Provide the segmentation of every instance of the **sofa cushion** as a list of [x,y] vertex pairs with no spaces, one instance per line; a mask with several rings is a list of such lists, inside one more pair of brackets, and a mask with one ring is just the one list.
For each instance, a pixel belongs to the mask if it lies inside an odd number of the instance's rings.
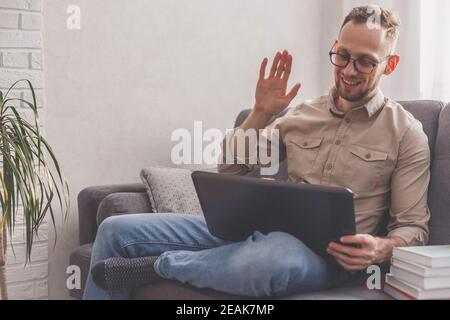
[[111,216],[127,214],[145,213],[149,213],[153,212],[153,210],[147,194],[146,192],[119,192],[110,194],[104,198],[101,202],[98,207],[97,214],[97,224],[99,225],[107,218]]
[[81,289],[75,289],[69,290],[69,295],[75,298],[81,299],[83,294],[88,274],[89,274],[91,257],[92,251],[92,243],[88,244],[85,244],[74,249],[71,253],[69,260],[70,265],[78,266],[80,268],[81,276]]
[[380,290],[368,290],[365,286],[361,285],[355,285],[351,286],[335,288],[330,290],[308,293],[290,296],[285,299],[289,300],[393,300],[392,298]]
[[[251,297],[241,297],[228,294],[209,289],[200,289],[171,280],[162,280],[152,284],[141,287],[132,292],[131,298],[135,300],[208,300],[213,299],[230,300],[255,299]],[[284,300],[392,300],[392,298],[380,290],[368,290],[364,285],[350,285],[323,291],[299,294],[281,298]]]
[[187,169],[177,168],[150,167],[142,169],[140,175],[142,182],[147,186],[147,192],[151,202],[154,206],[154,212],[165,213],[178,213],[203,215],[203,212],[191,177],[192,171]]
[[201,289],[179,282],[171,280],[161,280],[136,289],[131,293],[131,299],[136,300],[217,300],[236,300],[243,299],[243,297],[236,296],[220,292],[210,289]]
[[431,170],[431,178],[429,194],[429,204],[431,213],[430,230],[430,244],[435,245],[439,245],[450,244],[450,156],[450,103],[441,113],[439,121],[439,128],[436,141],[435,151],[435,155]]
[[84,189],[78,194],[77,203],[78,201],[79,223],[79,237],[80,245],[87,244],[93,242],[95,238],[97,230],[97,225],[96,221],[97,217],[97,212],[99,204],[110,194],[118,192],[146,192],[145,186],[141,183],[137,184],[133,184],[97,186],[92,186]]

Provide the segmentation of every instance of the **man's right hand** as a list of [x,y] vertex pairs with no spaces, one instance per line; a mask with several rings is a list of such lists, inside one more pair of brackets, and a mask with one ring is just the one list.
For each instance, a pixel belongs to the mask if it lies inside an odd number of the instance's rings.
[[291,102],[296,96],[301,86],[299,83],[295,85],[288,94],[286,94],[289,77],[291,72],[292,62],[292,57],[286,49],[283,53],[277,52],[270,71],[269,77],[266,80],[265,76],[268,59],[264,59],[261,65],[259,79],[257,85],[255,99],[256,97],[255,105],[253,110],[255,113],[262,114],[269,117],[276,115],[288,107]]

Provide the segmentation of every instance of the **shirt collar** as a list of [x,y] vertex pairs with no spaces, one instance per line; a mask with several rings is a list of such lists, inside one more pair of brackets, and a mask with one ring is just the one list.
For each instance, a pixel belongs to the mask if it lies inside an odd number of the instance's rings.
[[[377,89],[377,92],[375,96],[365,104],[359,107],[352,110],[351,112],[359,110],[364,109],[366,110],[369,117],[370,118],[385,106],[385,97],[381,90],[382,89]],[[346,113],[339,110],[335,105],[334,101],[334,97],[336,93],[336,87],[333,87],[329,94],[329,107],[331,113],[336,116],[341,117],[345,117]]]

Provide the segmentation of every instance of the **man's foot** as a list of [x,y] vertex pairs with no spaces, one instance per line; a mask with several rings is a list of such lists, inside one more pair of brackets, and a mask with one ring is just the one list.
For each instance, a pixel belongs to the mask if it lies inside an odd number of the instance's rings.
[[129,258],[114,257],[104,260],[98,262],[92,267],[91,272],[93,279],[96,285],[107,291],[127,291],[148,283],[160,278],[154,268],[154,264],[158,257],[156,256],[149,256],[151,257]]

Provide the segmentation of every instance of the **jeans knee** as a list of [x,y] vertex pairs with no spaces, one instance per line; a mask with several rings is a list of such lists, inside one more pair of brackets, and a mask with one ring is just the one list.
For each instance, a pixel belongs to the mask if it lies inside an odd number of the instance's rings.
[[255,233],[249,246],[245,253],[249,255],[246,278],[248,282],[248,287],[252,289],[254,296],[278,296],[288,292],[293,285],[298,284],[308,286],[312,279],[308,277],[321,278],[322,270],[322,266],[321,259],[316,256],[304,243],[295,237],[287,233],[281,232],[273,232],[266,235]]
[[97,232],[97,236],[103,236],[110,237],[108,236],[117,232],[120,225],[118,221],[118,216],[110,216],[101,222],[98,228]]
[[290,244],[297,246],[302,243],[302,242],[292,235],[288,233],[284,232],[276,231],[270,233],[265,236],[266,238],[265,240],[269,243],[275,245],[281,245],[285,246],[288,245],[292,245]]
[[283,261],[280,261],[268,259],[263,259],[263,261],[253,261],[254,263],[247,270],[244,274],[243,282],[246,283],[247,290],[251,296],[258,297],[274,297],[285,291],[289,287],[290,270]]
[[126,220],[120,216],[112,216],[105,219],[99,226],[97,231],[96,242],[103,245],[108,244],[112,247],[117,248],[120,246],[120,240],[127,228]]

